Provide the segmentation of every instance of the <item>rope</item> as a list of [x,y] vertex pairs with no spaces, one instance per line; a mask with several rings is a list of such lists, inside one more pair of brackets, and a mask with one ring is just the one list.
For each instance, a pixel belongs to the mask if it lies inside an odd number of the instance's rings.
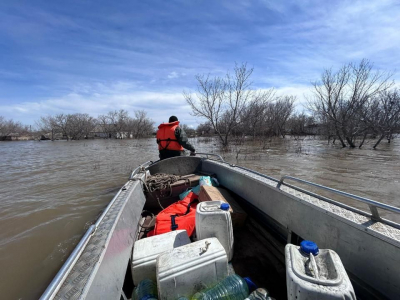
[[[172,194],[172,189],[171,184],[181,179],[181,176],[169,174],[159,173],[154,174],[147,177],[145,182],[143,181],[142,181],[145,188],[148,193],[154,198],[153,193],[154,191],[159,190],[165,190],[169,189],[170,191],[169,198]],[[161,209],[165,208],[161,205],[160,200],[158,196],[156,196],[156,198]]]
[[171,184],[181,179],[181,176],[169,174],[160,173],[156,173],[158,174],[151,175],[147,178],[145,186],[147,191],[151,193],[157,190],[164,190],[168,189],[170,190],[170,194],[171,196],[172,192]]

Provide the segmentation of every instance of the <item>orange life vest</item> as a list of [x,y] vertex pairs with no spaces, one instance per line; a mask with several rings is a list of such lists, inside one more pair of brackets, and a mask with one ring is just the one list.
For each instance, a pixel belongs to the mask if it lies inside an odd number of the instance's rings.
[[190,192],[184,199],[173,204],[169,206],[163,210],[157,215],[154,229],[148,233],[147,237],[177,230],[186,230],[188,235],[191,236],[195,229],[195,223],[196,209],[198,202],[198,197],[194,192]]
[[164,150],[164,149],[168,150],[183,151],[184,149],[179,143],[176,138],[175,134],[175,130],[179,125],[179,121],[175,121],[175,122],[159,124],[158,129],[156,136],[159,150]]

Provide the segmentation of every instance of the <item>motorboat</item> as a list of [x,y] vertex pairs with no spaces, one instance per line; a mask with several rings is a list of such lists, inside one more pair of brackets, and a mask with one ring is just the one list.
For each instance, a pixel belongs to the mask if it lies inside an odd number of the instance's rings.
[[[143,225],[146,220],[143,210],[157,214],[161,209],[158,204],[164,207],[178,200],[179,187],[175,191],[170,185],[167,191],[158,191],[158,197],[152,197],[145,187],[147,177],[156,174],[171,174],[182,177],[186,184],[193,186],[192,180],[187,180],[190,176],[211,175],[218,179],[220,185],[247,215],[245,222],[234,233],[235,244],[232,265],[237,273],[251,276],[256,281],[266,287],[276,299],[286,299],[285,245],[289,243],[297,245],[304,240],[314,241],[321,248],[332,249],[339,255],[353,286],[358,299],[400,299],[400,224],[381,217],[379,212],[383,210],[398,214],[400,209],[395,207],[290,176],[284,176],[279,179],[224,161],[221,155],[202,153],[194,157],[182,156],[154,162],[145,162],[134,170],[128,180],[110,202],[96,222],[89,228],[40,299],[130,299],[133,288],[131,261],[134,243],[143,236]],[[362,210],[335,200],[335,195],[349,198],[364,204],[370,210]],[[333,197],[322,196],[314,190],[319,190],[330,193]],[[313,192],[304,187],[312,187]]]

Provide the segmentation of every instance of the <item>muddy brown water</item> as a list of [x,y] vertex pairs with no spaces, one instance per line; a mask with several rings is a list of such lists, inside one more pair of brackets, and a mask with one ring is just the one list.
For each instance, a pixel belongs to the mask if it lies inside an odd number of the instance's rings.
[[[116,140],[52,141],[0,142],[0,299],[38,299],[87,229],[96,219],[121,186],[125,183],[130,172],[141,163],[150,160],[156,160],[158,156],[154,138],[142,140]],[[372,142],[363,149],[341,149],[317,139],[309,138],[298,140],[289,137],[284,140],[272,140],[264,143],[248,142],[243,146],[232,146],[229,152],[221,152],[216,140],[205,138],[191,139],[197,151],[219,153],[229,162],[244,166],[277,178],[287,174],[400,207],[400,140],[395,140],[390,144],[382,143],[377,150],[371,150]],[[366,205],[343,199],[340,200],[368,211]],[[384,217],[400,222],[400,217],[381,212]]]

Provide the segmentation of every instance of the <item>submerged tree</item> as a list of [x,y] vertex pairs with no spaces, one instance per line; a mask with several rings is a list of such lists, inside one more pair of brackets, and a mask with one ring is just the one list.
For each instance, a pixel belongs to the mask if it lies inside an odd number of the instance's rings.
[[219,77],[211,78],[208,76],[201,75],[197,75],[196,79],[198,83],[196,96],[190,95],[192,94],[185,93],[184,96],[188,104],[191,106],[193,115],[203,117],[209,121],[221,140],[223,144],[228,144],[224,140],[223,133],[218,130],[221,117],[225,108],[226,100],[225,96],[226,84],[224,79]]
[[21,122],[15,121],[11,119],[7,120],[4,116],[0,116],[0,137],[5,137],[9,136],[13,134],[25,134],[29,131],[29,127],[25,125],[24,126]]
[[317,133],[315,132],[310,131],[310,127],[315,125],[315,121],[313,117],[308,115],[307,116],[304,112],[302,113],[296,113],[291,116],[287,121],[288,126],[290,130],[290,134],[293,135],[306,135],[310,134],[314,135]]
[[292,114],[294,109],[294,105],[295,97],[291,96],[283,96],[285,97],[278,98],[275,102],[270,105],[270,112],[271,120],[270,126],[272,130],[276,136],[282,136],[284,139],[286,132],[286,124],[289,118]]
[[96,119],[87,114],[77,113],[73,114],[68,115],[68,120],[67,135],[73,140],[77,140],[85,138],[89,138],[88,137],[91,131],[95,128],[96,124]]
[[[248,126],[250,125],[253,136],[262,131],[263,113],[268,102],[273,100],[273,90],[261,91],[252,90],[250,78],[253,72],[253,68],[248,68],[246,63],[239,66],[236,64],[233,74],[227,73],[225,77],[218,77],[210,78],[210,76],[196,75],[197,85],[197,93],[194,95],[187,93],[183,93],[187,103],[191,106],[193,115],[203,117],[209,122],[221,141],[223,146],[227,146],[229,142],[229,138],[233,132],[244,134],[247,133]],[[248,124],[245,129],[243,124]]]
[[363,136],[368,129],[362,115],[364,110],[377,95],[388,90],[394,84],[390,80],[391,74],[379,71],[373,71],[373,66],[369,61],[364,59],[358,64],[350,63],[341,67],[336,73],[330,69],[324,71],[319,81],[313,83],[314,97],[309,101],[308,106],[315,114],[316,118],[321,122],[329,122],[334,130],[336,136],[344,148],[348,145],[353,148],[355,147],[355,142],[358,137]]
[[52,139],[54,139],[54,135],[60,134],[68,140],[77,140],[88,137],[91,131],[95,128],[97,120],[88,114],[74,113],[76,114],[65,114],[61,113],[53,116],[49,116],[41,117],[39,121],[36,122],[37,130],[42,134],[52,133]]
[[198,135],[202,135],[206,134],[206,135],[214,133],[213,132],[213,128],[212,124],[208,121],[207,122],[199,124],[197,128],[196,129]]
[[119,138],[121,139],[125,137],[126,128],[127,122],[129,119],[129,115],[127,111],[122,109],[118,110],[120,111],[114,110],[116,111],[111,111],[106,115],[106,119],[108,122],[109,126],[115,135],[115,137]]
[[272,103],[276,98],[274,89],[270,89],[265,91],[256,91],[252,98],[243,110],[241,118],[242,120],[242,131],[246,134],[252,135],[254,140],[258,136],[265,133],[266,128],[268,121],[268,112],[270,107]]
[[130,135],[135,138],[139,138],[149,136],[153,133],[154,129],[154,121],[149,118],[144,110],[138,110],[134,112],[135,116],[134,118],[128,118],[128,119],[126,123],[126,128]]
[[373,101],[369,110],[363,116],[366,122],[373,132],[377,134],[378,138],[376,142],[373,147],[374,149],[378,146],[382,139],[386,137],[389,143],[390,143],[394,133],[400,129],[400,93],[397,89],[390,91],[385,91],[379,94]]

